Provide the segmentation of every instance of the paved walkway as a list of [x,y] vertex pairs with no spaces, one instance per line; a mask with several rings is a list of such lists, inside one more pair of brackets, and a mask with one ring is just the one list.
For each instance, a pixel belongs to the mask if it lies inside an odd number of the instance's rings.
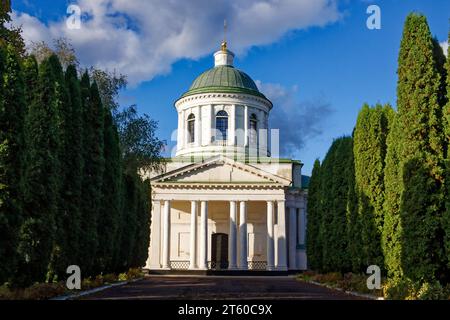
[[358,299],[357,297],[340,292],[315,285],[301,282],[292,277],[241,277],[219,276],[149,276],[142,280],[122,286],[114,287],[82,298],[84,299],[99,299],[103,300],[132,299],[158,300],[189,299],[201,300],[204,299],[278,299],[289,300],[294,299],[309,300],[328,299],[326,300]]

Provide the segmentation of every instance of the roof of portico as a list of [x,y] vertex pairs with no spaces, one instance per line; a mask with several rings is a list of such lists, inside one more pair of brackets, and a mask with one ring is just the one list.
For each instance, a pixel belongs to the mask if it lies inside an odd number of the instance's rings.
[[[220,155],[194,163],[187,164],[186,166],[170,171],[154,177],[150,181],[153,186],[168,188],[190,187],[201,188],[280,188],[289,187],[291,184],[291,180],[265,171],[245,163],[239,162]],[[221,169],[217,170],[219,166]]]

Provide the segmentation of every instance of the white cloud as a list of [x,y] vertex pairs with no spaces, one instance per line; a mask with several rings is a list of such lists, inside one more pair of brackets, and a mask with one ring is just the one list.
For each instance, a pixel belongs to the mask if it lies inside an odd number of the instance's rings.
[[74,3],[79,5],[83,13],[82,30],[71,30],[66,27],[64,12],[60,20],[43,23],[36,18],[24,13],[14,12],[13,19],[15,25],[22,25],[26,41],[50,40],[61,37],[69,38],[76,49],[82,64],[117,70],[128,75],[132,84],[151,79],[157,75],[169,72],[172,63],[183,58],[197,59],[210,53],[221,44],[223,19],[226,18],[229,26],[228,39],[232,50],[241,54],[251,46],[269,44],[275,42],[288,31],[296,29],[303,29],[314,26],[324,26],[339,20],[341,16],[337,7],[337,0],[250,0],[246,1],[234,0],[197,0],[193,1],[137,0],[78,0]]
[[440,43],[440,44],[444,51],[444,53],[447,57],[448,53],[448,41],[447,41]]
[[270,128],[280,130],[280,151],[282,156],[293,157],[304,147],[306,142],[322,134],[324,121],[332,114],[333,110],[329,103],[319,99],[311,101],[300,101],[297,96],[298,90],[298,86],[288,88],[279,84],[267,83],[263,83],[257,79],[256,83],[260,91],[265,94],[267,98],[271,100],[274,106],[270,115]]

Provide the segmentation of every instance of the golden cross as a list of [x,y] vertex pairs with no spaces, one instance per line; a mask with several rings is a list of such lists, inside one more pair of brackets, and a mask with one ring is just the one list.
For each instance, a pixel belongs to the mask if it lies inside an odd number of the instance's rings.
[[226,51],[227,49],[226,35],[227,27],[226,19],[224,19],[224,37],[221,47],[222,51]]

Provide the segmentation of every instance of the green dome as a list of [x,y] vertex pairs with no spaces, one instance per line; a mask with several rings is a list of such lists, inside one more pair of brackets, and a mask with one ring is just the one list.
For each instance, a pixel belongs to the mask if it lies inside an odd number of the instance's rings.
[[214,92],[223,93],[242,93],[254,95],[267,99],[262,93],[260,93],[254,81],[245,73],[229,65],[220,65],[222,66],[217,66],[203,73],[195,79],[190,88],[182,97],[202,93],[210,93]]

